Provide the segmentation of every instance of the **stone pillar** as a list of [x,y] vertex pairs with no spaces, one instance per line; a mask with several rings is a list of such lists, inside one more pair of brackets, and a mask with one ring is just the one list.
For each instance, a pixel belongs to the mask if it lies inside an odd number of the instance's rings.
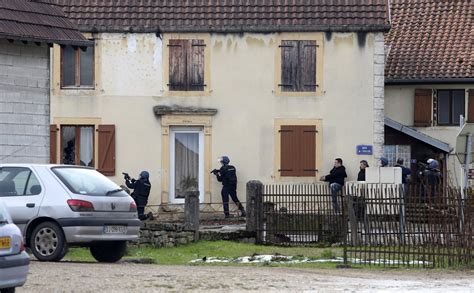
[[374,149],[373,156],[377,159],[383,156],[384,136],[384,120],[385,116],[384,111],[384,71],[385,61],[384,42],[384,38],[383,33],[375,33],[374,46],[374,62],[373,66],[374,70],[374,99],[373,104],[374,122],[373,126],[374,144]]
[[199,191],[186,191],[185,194],[185,229],[190,231],[194,231],[195,235],[194,237],[194,241],[200,240],[199,239],[200,212],[199,207],[200,206],[199,199]]
[[263,230],[264,226],[263,215],[263,184],[259,181],[248,181],[246,188],[246,202],[247,206],[246,229],[247,231],[255,233],[256,237],[256,243],[263,243]]

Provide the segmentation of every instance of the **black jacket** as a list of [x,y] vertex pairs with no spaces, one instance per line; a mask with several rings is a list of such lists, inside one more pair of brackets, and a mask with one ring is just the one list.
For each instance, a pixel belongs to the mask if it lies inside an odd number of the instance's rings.
[[331,183],[329,184],[336,183],[337,183],[341,185],[344,185],[344,181],[347,176],[344,165],[342,166],[337,168],[335,167],[329,172],[331,173],[325,176],[325,181]]
[[395,167],[398,167],[402,169],[402,183],[404,184],[408,183],[408,175],[411,175],[411,171],[410,169],[403,166],[404,165],[397,165],[399,164],[395,165]]
[[137,206],[144,206],[147,204],[149,195],[151,188],[151,184],[148,179],[140,179],[138,180],[132,179],[130,180],[126,180],[126,186],[134,190],[131,194],[132,198],[136,201]]
[[357,181],[366,181],[366,171],[365,169],[361,169],[358,174]]
[[230,165],[225,165],[221,167],[219,171],[216,175],[218,182],[222,182],[223,186],[236,186],[237,184],[236,168],[234,166]]

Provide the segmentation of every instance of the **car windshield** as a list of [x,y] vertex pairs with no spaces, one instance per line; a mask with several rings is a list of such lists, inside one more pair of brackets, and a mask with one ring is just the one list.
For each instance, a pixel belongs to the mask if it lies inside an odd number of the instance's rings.
[[69,167],[56,167],[51,169],[57,176],[67,187],[72,192],[78,194],[92,196],[127,196],[127,192],[121,191],[119,186],[100,173],[93,169]]

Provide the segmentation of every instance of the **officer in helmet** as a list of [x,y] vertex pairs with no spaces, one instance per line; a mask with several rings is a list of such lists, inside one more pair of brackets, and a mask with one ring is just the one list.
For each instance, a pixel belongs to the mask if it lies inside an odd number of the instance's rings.
[[230,161],[229,157],[225,156],[221,156],[218,160],[222,167],[219,170],[215,169],[211,172],[216,176],[218,181],[223,183],[223,185],[221,193],[225,218],[229,218],[229,195],[237,206],[241,212],[241,216],[245,218],[246,213],[244,208],[237,196],[237,182],[236,169],[233,165],[229,165]]
[[127,173],[124,177],[126,185],[129,188],[134,190],[131,194],[132,198],[136,201],[138,216],[140,220],[144,220],[148,218],[148,216],[144,215],[144,210],[146,205],[148,201],[149,194],[151,189],[151,184],[149,180],[149,174],[147,171],[143,171],[139,174],[139,178],[138,180],[131,178]]

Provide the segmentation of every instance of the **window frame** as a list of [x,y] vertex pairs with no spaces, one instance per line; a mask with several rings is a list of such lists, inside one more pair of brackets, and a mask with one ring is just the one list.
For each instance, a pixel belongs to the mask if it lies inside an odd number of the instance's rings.
[[[321,119],[274,119],[274,165],[273,178],[277,181],[285,181],[293,179],[296,179],[302,182],[309,183],[317,181],[322,171],[321,169],[323,165],[324,155],[322,148],[323,142],[323,125]],[[281,169],[281,135],[280,131],[283,126],[315,126],[316,130],[315,147],[315,163],[314,165],[316,170],[313,176],[282,176],[280,171]]]
[[[454,105],[454,92],[458,91],[463,93],[464,104],[463,115],[463,116],[466,120],[466,104],[467,106],[465,91],[464,89],[438,89],[436,92],[436,103],[437,101],[436,108],[436,124],[439,126],[459,126],[459,117],[457,123],[454,119],[453,115]],[[440,123],[440,109],[439,96],[440,92],[448,92],[449,94],[449,123]]]
[[[75,147],[75,159],[74,157],[75,164],[70,166],[79,166],[86,167],[97,168],[96,155],[96,135],[97,129],[96,125],[90,124],[59,124],[59,143],[60,147],[58,151],[59,153],[59,163],[64,165],[63,158],[64,151],[63,132],[63,127],[75,127],[75,144],[74,149]],[[84,127],[93,127],[92,144],[92,166],[86,166],[80,165],[80,129]]]
[[74,75],[75,85],[64,85],[64,71],[63,67],[64,61],[64,55],[63,51],[68,46],[60,46],[60,87],[62,90],[75,89],[80,89],[95,90],[95,82],[96,78],[95,71],[96,60],[95,59],[96,54],[95,45],[91,46],[88,46],[88,48],[92,48],[92,85],[81,85],[81,53],[82,49],[73,47],[74,51],[74,60],[75,70]]
[[[274,87],[273,93],[279,97],[298,97],[319,96],[323,95],[324,89],[323,79],[324,45],[324,34],[319,32],[314,32],[312,33],[301,33],[297,34],[291,33],[282,33],[277,36],[275,44],[275,57],[274,62],[275,66]],[[315,62],[316,66],[315,71],[316,91],[303,91],[299,92],[295,91],[282,91],[281,85],[282,83],[282,53],[281,46],[283,41],[289,41],[287,40],[296,41],[316,41],[316,47]]]
[[[164,34],[162,39],[163,53],[163,65],[162,86],[164,90],[164,96],[175,97],[193,97],[210,96],[212,91],[211,82],[211,65],[210,50],[211,38],[209,33],[172,33],[170,34]],[[170,51],[168,45],[171,40],[203,40],[204,48],[204,85],[204,90],[200,91],[192,90],[187,91],[177,90],[170,90],[169,83],[170,85]]]

